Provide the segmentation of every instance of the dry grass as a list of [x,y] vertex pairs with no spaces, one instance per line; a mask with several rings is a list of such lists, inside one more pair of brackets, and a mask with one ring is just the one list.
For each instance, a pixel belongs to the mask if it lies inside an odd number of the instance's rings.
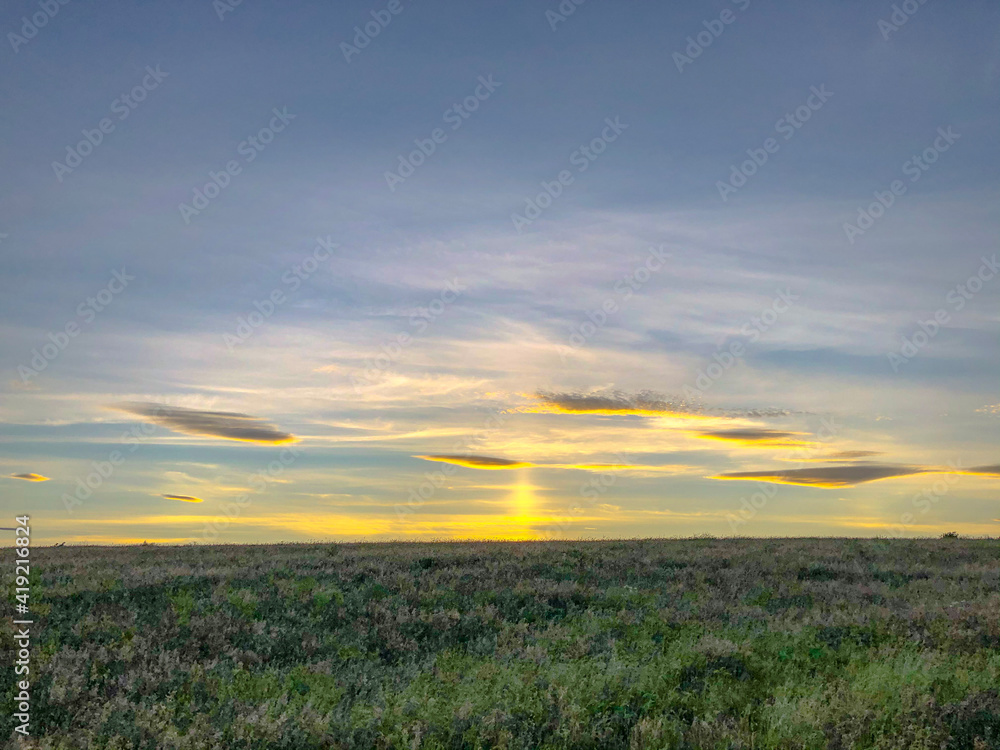
[[[1000,543],[995,540],[695,539],[591,542],[292,545],[216,547],[47,548],[33,551],[35,605],[32,748],[739,748],[1000,748]],[[2,666],[6,705],[11,705],[12,666]],[[1,632],[4,648],[13,646],[8,623]]]

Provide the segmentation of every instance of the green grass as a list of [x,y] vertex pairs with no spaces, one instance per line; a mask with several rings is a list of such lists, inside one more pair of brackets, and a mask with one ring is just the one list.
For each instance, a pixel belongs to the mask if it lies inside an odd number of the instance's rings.
[[[40,575],[33,590],[32,736],[24,748],[247,748],[429,748],[595,748],[899,748],[1000,748],[1000,547],[996,540],[697,539],[597,542],[292,545],[213,547],[40,548],[32,552]],[[5,706],[12,704],[13,666],[1,666]],[[3,648],[14,648],[9,618],[0,631]],[[6,738],[14,726],[4,711],[0,728]]]

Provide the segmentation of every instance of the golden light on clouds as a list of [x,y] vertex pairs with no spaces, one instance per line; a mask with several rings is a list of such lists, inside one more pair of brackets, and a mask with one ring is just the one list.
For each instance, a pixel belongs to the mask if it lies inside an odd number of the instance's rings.
[[695,433],[698,438],[732,443],[741,447],[756,448],[795,448],[812,446],[812,442],[800,439],[808,433],[782,431],[763,428],[744,428],[737,429],[706,431]]
[[789,470],[732,472],[715,475],[711,478],[721,480],[749,480],[824,488],[842,488],[875,481],[924,474],[956,474],[1000,478],[1000,464],[965,468],[953,467],[911,466],[899,466],[880,464],[854,464]]
[[204,501],[201,498],[185,495],[167,494],[163,494],[160,496],[166,499],[174,500],[192,503],[200,503]]
[[41,482],[48,481],[51,479],[36,473],[16,473],[10,475],[10,478],[20,479],[33,482]]
[[298,441],[294,435],[279,430],[273,425],[257,417],[241,413],[197,410],[154,403],[132,402],[115,405],[111,408],[140,416],[153,423],[175,432],[200,436],[215,437],[227,440],[261,444],[284,444]]
[[520,410],[529,413],[585,414],[611,416],[669,417],[683,419],[709,419],[714,418],[702,413],[693,406],[681,401],[675,401],[643,393],[633,396],[623,394],[601,395],[589,395],[539,392],[530,396],[539,403]]
[[486,456],[446,454],[436,454],[434,455],[417,455],[413,457],[429,461],[448,463],[475,469],[496,470],[514,469],[533,466],[533,464],[529,462]]

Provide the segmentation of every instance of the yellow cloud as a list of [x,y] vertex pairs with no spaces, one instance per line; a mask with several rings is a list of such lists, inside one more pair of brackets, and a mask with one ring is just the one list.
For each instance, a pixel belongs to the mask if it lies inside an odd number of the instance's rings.
[[698,438],[734,443],[743,447],[758,448],[769,448],[802,447],[813,445],[811,442],[797,439],[808,433],[792,432],[761,428],[741,428],[741,429],[706,431],[695,433]]
[[936,467],[932,466],[901,466],[882,464],[854,464],[846,465],[788,470],[778,470],[733,472],[716,475],[710,478],[722,480],[749,480],[825,488],[842,488],[884,479],[899,478],[921,474],[957,474],[1000,478],[1000,464],[965,468]]
[[38,482],[49,481],[50,478],[34,473],[18,473],[9,475],[12,478],[20,479],[33,482]]
[[694,407],[680,401],[672,401],[644,393],[631,397],[621,394],[615,394],[606,396],[540,392],[530,396],[540,402],[533,406],[521,408],[521,411],[532,413],[586,414],[612,416],[631,416],[668,417],[684,419],[707,419],[712,417],[701,413]]
[[197,497],[184,495],[164,494],[160,496],[167,499],[193,503],[200,503],[204,501],[202,499]]
[[282,444],[295,442],[299,440],[292,434],[278,430],[275,426],[253,416],[240,413],[209,411],[167,406],[162,404],[137,402],[120,404],[110,408],[141,416],[154,423],[176,432],[193,435],[215,437],[228,440],[261,444]]
[[496,470],[513,469],[534,466],[531,462],[518,461],[495,457],[466,455],[418,455],[413,457],[429,461],[443,462],[478,469]]
[[924,467],[916,467],[881,465],[851,465],[841,466],[771,471],[755,471],[724,473],[711,477],[720,480],[749,480],[823,488],[841,488],[874,481],[923,473],[927,473],[928,469]]

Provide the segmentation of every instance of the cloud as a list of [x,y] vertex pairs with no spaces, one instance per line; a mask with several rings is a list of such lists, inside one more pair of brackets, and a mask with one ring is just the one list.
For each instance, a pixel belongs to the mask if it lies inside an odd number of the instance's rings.
[[617,391],[592,394],[547,392],[540,391],[531,395],[539,404],[525,410],[531,412],[541,412],[571,414],[589,414],[615,416],[669,417],[684,419],[722,419],[779,417],[792,415],[792,411],[775,408],[753,408],[741,409],[709,408],[680,397],[674,397],[647,390],[632,395]]
[[[852,464],[854,465],[771,471],[732,472],[716,475],[710,478],[725,480],[751,480],[816,487],[833,488],[844,487],[884,479],[922,474],[952,474],[1000,477],[1000,464],[978,466],[967,468],[923,466],[907,466],[865,463]],[[866,451],[859,451],[859,453],[873,453]]]
[[530,411],[576,414],[621,415],[693,418],[703,418],[707,416],[700,407],[682,399],[672,399],[646,391],[631,396],[617,391],[607,395],[587,395],[575,393],[557,393],[539,392],[533,395],[541,403]]
[[846,450],[818,455],[813,457],[796,454],[792,454],[780,457],[780,460],[792,462],[847,463],[863,463],[868,459],[875,456],[883,455],[883,451],[867,450]]
[[841,451],[830,454],[824,459],[817,459],[819,460],[842,461],[851,461],[866,458],[882,454],[884,452],[871,450],[848,450],[846,451]]
[[200,498],[186,495],[164,494],[160,496],[167,499],[193,503],[200,503],[204,501]]
[[992,476],[1000,477],[1000,464],[995,464],[993,465],[979,466],[966,469],[960,469],[955,471],[954,473],[973,475]]
[[742,428],[726,430],[704,431],[698,433],[698,437],[705,439],[733,442],[748,447],[770,448],[775,447],[800,447],[810,444],[805,441],[796,439],[806,433],[791,432],[762,428]]
[[212,436],[230,440],[266,444],[282,444],[296,441],[295,436],[279,430],[274,426],[256,417],[239,413],[206,411],[167,406],[153,403],[130,402],[112,407],[123,411],[141,416],[168,429],[186,434]]
[[534,464],[527,462],[511,460],[497,457],[465,455],[418,455],[413,457],[429,461],[444,462],[477,469],[512,469],[533,466]]
[[711,478],[723,480],[753,480],[785,484],[829,488],[845,487],[878,480],[941,471],[933,468],[888,465],[882,464],[859,464],[859,465],[823,467],[777,471],[758,471],[723,473]]
[[33,473],[17,473],[9,475],[12,478],[20,479],[35,482],[49,481],[49,478],[39,474]]

